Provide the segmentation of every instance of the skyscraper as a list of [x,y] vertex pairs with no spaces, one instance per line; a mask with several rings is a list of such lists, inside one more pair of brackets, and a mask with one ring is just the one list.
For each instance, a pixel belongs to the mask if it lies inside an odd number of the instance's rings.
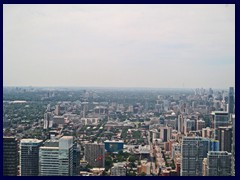
[[194,131],[195,129],[195,120],[185,119],[184,122],[184,134],[187,135],[190,131]]
[[73,146],[73,176],[78,176],[80,171],[80,158],[81,160],[80,155],[80,148],[77,144],[77,142],[75,142]]
[[220,147],[220,151],[226,151],[230,153],[231,153],[232,145],[232,126],[228,126],[226,127],[219,127],[218,130],[218,136]]
[[59,175],[64,176],[72,176],[73,174],[73,136],[63,136],[63,137],[59,139]]
[[210,142],[210,151],[219,151],[219,141],[217,140],[211,139]]
[[73,137],[71,136],[64,136],[59,139],[51,140],[47,140],[44,144],[44,146],[40,147],[39,156],[39,175],[44,176],[72,176],[73,174]]
[[232,114],[231,119],[233,131],[232,136],[232,157],[231,161],[232,159],[231,164],[231,175],[234,176],[235,176],[235,114]]
[[51,117],[51,112],[46,112],[44,115],[44,127],[42,128],[47,129],[50,127],[51,127],[50,119]]
[[201,131],[204,127],[205,129],[205,121],[203,120],[197,120],[197,125],[196,130]]
[[59,174],[59,141],[57,140],[47,140],[46,142],[45,140],[44,146],[40,147],[39,154],[39,175],[42,176],[58,176]]
[[218,128],[221,126],[227,126],[229,125],[229,121],[228,112],[220,111],[214,111],[210,114],[212,114],[212,118],[214,133],[214,138],[215,140],[219,140],[218,137]]
[[181,115],[178,115],[178,132],[182,133],[183,135],[184,131],[184,120],[183,115],[179,114]]
[[229,88],[228,104],[228,111],[229,115],[234,113],[234,88],[232,87]]
[[85,144],[85,160],[88,161],[89,165],[94,167],[98,167],[100,168],[105,166],[105,151],[104,144],[100,143],[89,143]]
[[202,176],[202,165],[203,159],[207,157],[207,154],[210,147],[209,146],[209,139],[200,137],[184,137],[182,143],[181,150],[182,154],[181,173],[180,171],[181,176]]
[[42,144],[42,140],[34,139],[22,139],[20,143],[21,153],[20,163],[21,165],[21,176],[38,176],[39,174],[39,149]]
[[229,153],[225,151],[215,151],[217,152],[209,151],[207,155],[207,176],[230,176],[231,174],[231,153]]
[[3,176],[17,176],[18,170],[17,168],[18,164],[18,145],[17,141],[15,137],[3,137]]
[[163,142],[167,142],[170,138],[171,140],[172,127],[164,126],[166,127],[159,127],[160,131],[160,140],[161,138]]
[[202,176],[207,176],[207,158],[205,158],[203,159],[202,172]]

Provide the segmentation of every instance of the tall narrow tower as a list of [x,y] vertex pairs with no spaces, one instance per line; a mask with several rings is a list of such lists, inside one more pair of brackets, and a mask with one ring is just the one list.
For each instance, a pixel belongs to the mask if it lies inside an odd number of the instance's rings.
[[17,168],[18,164],[18,146],[17,141],[15,137],[3,137],[3,176],[17,176],[17,172],[18,172]]
[[232,87],[229,88],[228,104],[228,113],[229,115],[234,113],[234,88]]

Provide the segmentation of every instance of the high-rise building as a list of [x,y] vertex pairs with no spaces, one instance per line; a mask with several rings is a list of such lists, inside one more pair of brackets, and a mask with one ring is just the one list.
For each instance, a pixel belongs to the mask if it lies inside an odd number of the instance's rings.
[[219,151],[219,141],[217,140],[211,139],[210,142],[210,151]]
[[63,136],[63,137],[59,139],[59,164],[60,162],[59,169],[59,175],[64,176],[72,176],[73,174],[73,136]]
[[104,144],[102,143],[88,143],[86,144],[85,145],[85,159],[89,164],[90,166],[97,167],[101,168],[105,166],[105,151]]
[[234,88],[232,87],[229,88],[228,103],[228,111],[229,115],[234,113]]
[[160,140],[161,138],[163,142],[167,142],[170,138],[171,140],[172,127],[164,126],[166,127],[159,127],[160,131]]
[[18,145],[17,141],[15,137],[5,137],[4,135],[3,140],[3,176],[17,176],[18,172],[17,165],[18,167]]
[[178,132],[183,134],[184,132],[184,120],[183,115],[178,115]]
[[39,154],[39,175],[42,176],[58,176],[59,174],[59,144],[58,140],[47,140],[46,142],[45,140],[44,146],[40,147]]
[[207,155],[207,176],[230,176],[231,174],[231,153],[229,153],[225,151],[220,151],[212,152],[214,151],[209,151]]
[[218,128],[221,126],[227,126],[229,125],[229,121],[228,112],[220,111],[214,111],[210,114],[212,115],[212,119],[214,132],[214,139],[218,140]]
[[59,139],[54,139],[45,141],[44,146],[40,147],[39,156],[39,175],[42,176],[72,176],[73,174],[73,137],[71,136],[64,136]]
[[50,125],[52,124],[50,124],[51,112],[46,112],[44,115],[44,127],[42,128],[47,129],[51,127]]
[[235,176],[235,114],[232,114],[231,119],[233,132],[232,133],[232,150],[231,154],[232,152],[231,170],[231,175],[234,176]]
[[205,121],[203,120],[197,120],[197,126],[196,130],[201,131],[204,127],[205,129]]
[[56,105],[55,110],[55,115],[60,116],[60,105]]
[[21,154],[20,156],[21,172],[21,176],[38,176],[39,174],[39,149],[42,144],[43,141],[42,140],[34,139],[22,139],[20,143],[20,150]]
[[195,120],[185,119],[184,122],[184,134],[187,135],[190,131],[194,131],[195,129]]
[[232,145],[232,126],[227,126],[229,127],[219,127],[218,130],[218,137],[220,145],[220,151],[226,151],[230,153],[231,153]]
[[80,155],[80,148],[77,143],[78,142],[74,142],[73,149],[73,176],[78,176],[80,172],[80,158],[81,160]]
[[209,139],[200,137],[184,137],[183,139],[181,148],[182,154],[181,173],[180,171],[181,176],[202,176],[202,163],[203,159],[207,157],[207,155],[209,148]]
[[205,128],[203,128],[202,131],[202,137],[207,138],[212,138],[213,136],[213,129],[212,129],[209,127]]
[[203,159],[202,172],[202,176],[207,176],[207,158],[205,158]]

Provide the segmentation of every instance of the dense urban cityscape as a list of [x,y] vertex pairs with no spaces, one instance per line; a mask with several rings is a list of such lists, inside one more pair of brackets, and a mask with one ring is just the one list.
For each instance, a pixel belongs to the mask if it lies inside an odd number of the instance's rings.
[[224,89],[205,89],[201,88],[191,89],[112,88],[76,88],[4,87],[3,94],[3,176],[10,176],[235,176],[235,95],[234,88]]
[[3,4],[3,163],[3,176],[64,176],[125,176],[201,176],[235,176],[235,57],[235,4],[224,4],[86,4]]

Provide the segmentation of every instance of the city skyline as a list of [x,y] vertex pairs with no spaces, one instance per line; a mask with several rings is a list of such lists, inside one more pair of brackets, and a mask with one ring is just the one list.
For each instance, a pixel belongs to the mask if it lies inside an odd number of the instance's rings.
[[229,87],[229,91],[199,88],[194,90],[181,89],[153,90],[148,89],[142,90],[133,89],[129,90],[119,89],[100,89],[39,88],[5,87],[3,95],[3,158],[4,176],[60,176],[64,175],[69,176],[235,176],[235,88]]
[[158,88],[188,88],[203,87],[222,88],[235,87],[235,5],[162,5],[157,5],[3,5],[3,12],[3,35],[4,39],[3,74],[3,86],[62,86],[85,87],[135,87]]

